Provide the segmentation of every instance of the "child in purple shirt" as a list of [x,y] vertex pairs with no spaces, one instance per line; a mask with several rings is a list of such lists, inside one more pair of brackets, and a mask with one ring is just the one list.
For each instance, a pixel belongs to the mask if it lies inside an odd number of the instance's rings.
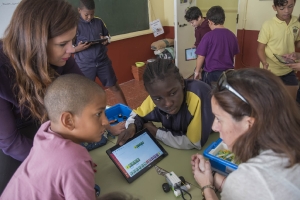
[[211,30],[208,24],[208,20],[204,18],[201,11],[198,7],[194,6],[190,8],[189,8],[186,13],[184,17],[195,29],[195,36],[196,40],[194,44],[194,48],[196,48],[205,34]]
[[59,77],[48,87],[45,96],[44,101],[48,116],[50,121],[45,122],[40,128],[35,136],[33,146],[28,156],[21,165],[13,176],[2,194],[1,198],[6,199],[53,199],[57,200],[68,199],[72,200],[79,199],[87,199],[89,200],[96,199],[94,187],[95,183],[93,169],[95,166],[87,150],[78,143],[85,142],[98,142],[102,136],[108,123],[105,113],[106,103],[106,95],[102,88],[94,82],[83,76],[75,74],[68,74]]
[[[196,53],[198,55],[197,62],[197,66],[194,73],[194,79],[200,78],[201,79],[208,84],[211,85],[212,82],[216,82],[223,71],[234,68],[234,56],[239,53],[238,41],[235,35],[231,31],[227,29],[223,26],[225,19],[225,14],[223,8],[219,6],[214,6],[209,9],[206,16],[208,20],[211,31],[205,34],[197,48]],[[205,61],[203,77],[201,75],[201,67]]]

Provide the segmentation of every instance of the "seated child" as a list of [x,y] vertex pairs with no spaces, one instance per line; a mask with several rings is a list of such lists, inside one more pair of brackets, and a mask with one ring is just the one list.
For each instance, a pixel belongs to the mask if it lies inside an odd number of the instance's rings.
[[[197,80],[184,80],[178,69],[171,60],[163,59],[158,59],[155,61],[147,64],[143,77],[145,88],[149,94],[140,107],[133,111],[126,122],[127,129],[119,135],[118,142],[121,146],[123,144],[138,131],[144,128],[148,128],[152,135],[167,145],[179,149],[190,149],[195,148],[200,149],[206,142],[211,131],[211,126],[214,119],[211,109],[211,102],[210,87],[206,84]],[[158,128],[151,122],[162,122],[162,127]]]
[[94,187],[95,185],[93,168],[95,165],[86,149],[78,143],[83,142],[97,142],[101,139],[108,121],[105,115],[106,101],[105,91],[94,82],[83,76],[73,74],[69,74],[58,77],[47,89],[44,100],[45,107],[48,113],[49,121],[43,123],[35,136],[33,146],[28,156],[14,174],[4,191],[1,197],[3,199],[53,199],[57,200],[64,199],[87,199],[91,200],[96,198]]

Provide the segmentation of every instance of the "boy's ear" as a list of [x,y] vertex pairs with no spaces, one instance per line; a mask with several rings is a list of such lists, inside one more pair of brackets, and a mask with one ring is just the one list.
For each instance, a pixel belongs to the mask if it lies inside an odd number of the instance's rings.
[[63,112],[61,115],[61,124],[66,128],[70,130],[73,130],[75,127],[75,123],[73,114],[69,112]]
[[277,11],[276,6],[274,5],[272,5],[273,10],[276,11]]
[[80,14],[80,10],[81,11],[79,7],[77,9]]

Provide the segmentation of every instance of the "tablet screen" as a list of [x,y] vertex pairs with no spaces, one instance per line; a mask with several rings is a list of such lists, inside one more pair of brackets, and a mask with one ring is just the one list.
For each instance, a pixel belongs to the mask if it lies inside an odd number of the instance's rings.
[[282,55],[273,54],[277,59],[278,61],[284,64],[288,64],[295,63],[295,60],[281,56]]
[[87,43],[91,43],[95,44],[96,43],[100,43],[101,41],[101,43],[107,40],[107,38],[102,38],[104,39],[99,39],[88,41],[87,42]]
[[106,151],[108,155],[129,183],[130,183],[140,176],[148,170],[166,156],[169,155],[163,148],[156,140],[147,129],[143,129],[143,130],[139,132],[132,138],[123,145],[121,146],[117,145]]
[[197,59],[197,54],[195,53],[196,49],[194,48],[188,48],[190,49],[185,49],[185,57],[186,61],[193,60]]

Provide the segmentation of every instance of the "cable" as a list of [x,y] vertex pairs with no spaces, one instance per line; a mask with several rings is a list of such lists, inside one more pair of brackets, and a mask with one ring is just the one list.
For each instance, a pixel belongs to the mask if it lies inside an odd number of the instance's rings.
[[189,195],[190,199],[191,200],[192,200],[192,197],[190,193],[185,190],[180,187],[182,186],[175,185],[177,186],[173,188],[177,190],[178,189],[180,191],[182,199],[185,200],[186,200],[188,199],[185,199],[184,194],[184,193]]

